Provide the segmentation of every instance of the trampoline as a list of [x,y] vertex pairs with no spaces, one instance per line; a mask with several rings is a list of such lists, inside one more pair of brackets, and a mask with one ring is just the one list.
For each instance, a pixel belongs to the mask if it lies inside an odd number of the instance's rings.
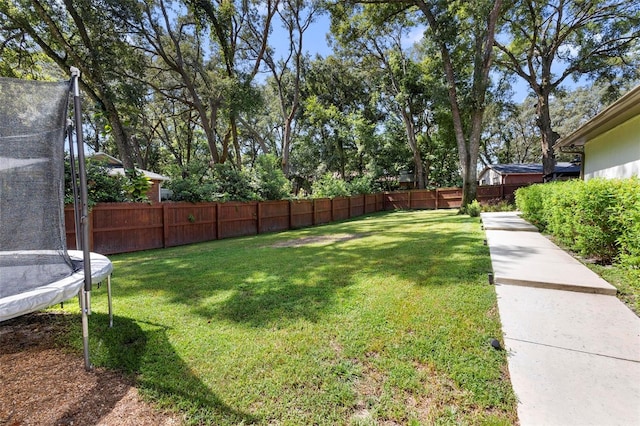
[[[87,188],[85,174],[80,101],[78,84],[79,70],[71,68],[71,81],[59,82],[47,82],[0,78],[0,188],[0,322],[57,304],[78,296],[81,309],[85,367],[90,368],[88,340],[88,317],[91,313],[91,286],[107,280],[110,327],[112,325],[111,280],[112,265],[107,257],[89,251]],[[64,155],[65,135],[68,135],[76,230],[76,250],[67,250],[64,210]],[[73,114],[76,124],[67,119],[70,99],[73,99]]]

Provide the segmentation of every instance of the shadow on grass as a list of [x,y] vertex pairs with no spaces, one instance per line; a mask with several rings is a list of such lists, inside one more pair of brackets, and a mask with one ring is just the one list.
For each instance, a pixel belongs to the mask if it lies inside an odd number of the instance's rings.
[[[52,413],[59,407],[48,407],[47,404],[62,401],[69,406],[57,415],[54,424],[95,424],[110,413],[127,393],[134,381],[142,394],[153,397],[159,405],[181,409],[191,423],[198,423],[198,416],[203,412],[211,413],[233,424],[255,423],[259,418],[235,410],[224,403],[193,374],[183,360],[177,355],[166,337],[166,329],[159,325],[138,323],[128,318],[116,316],[114,328],[108,328],[108,315],[93,313],[90,318],[90,350],[92,363],[111,369],[96,369],[86,374],[81,356],[81,320],[78,314],[45,312],[25,315],[0,324],[0,356],[7,355],[21,366],[10,365],[0,369],[0,377],[6,375],[1,394],[8,390],[17,394],[28,391],[31,397],[19,402],[21,411],[12,414],[10,424],[30,423],[29,416],[36,410],[49,409]],[[74,348],[76,356],[62,352],[52,356],[50,351],[43,360],[41,353],[57,346]],[[10,412],[14,410],[9,395],[2,395],[6,406],[0,405]],[[82,386],[80,394],[73,386],[77,379],[91,387]],[[17,361],[17,354],[23,352],[24,356]],[[28,367],[28,371],[14,370]],[[19,383],[15,381],[14,376],[21,379]],[[5,420],[0,414],[0,424]]]
[[[167,295],[173,303],[177,303],[206,320],[217,319],[246,324],[252,327],[279,326],[300,319],[316,321],[340,298],[347,297],[356,282],[381,275],[413,283],[419,286],[448,286],[486,274],[490,269],[488,249],[482,245],[482,235],[478,233],[465,233],[447,226],[453,224],[475,223],[468,217],[447,213],[415,215],[402,212],[378,214],[330,225],[256,237],[211,242],[153,253],[159,256],[148,261],[144,268],[136,268],[135,254],[124,272],[134,274],[139,285],[123,289],[124,296],[151,288]],[[272,243],[314,235],[325,235],[342,233],[363,234],[362,238],[325,244],[314,244],[295,247],[273,247]]]
[[[228,422],[236,424],[250,424],[259,421],[257,417],[235,410],[223,402],[197,377],[192,373],[188,365],[178,356],[167,337],[167,327],[162,325],[136,321],[129,318],[115,316],[113,329],[108,327],[108,315],[93,313],[90,320],[91,357],[94,364],[122,371],[127,375],[135,379],[136,384],[142,395],[152,398],[161,408],[165,407],[178,408],[186,416],[190,423],[197,423],[201,412],[213,413],[214,417],[226,418]],[[79,335],[74,341],[79,342]]]

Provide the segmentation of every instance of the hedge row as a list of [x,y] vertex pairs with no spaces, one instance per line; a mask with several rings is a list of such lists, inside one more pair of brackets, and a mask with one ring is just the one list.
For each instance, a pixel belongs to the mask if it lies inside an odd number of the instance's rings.
[[524,217],[540,229],[553,235],[562,243],[585,256],[593,257],[605,263],[618,262],[634,268],[640,268],[640,178],[622,180],[593,179],[585,182],[577,180],[534,185],[516,190],[516,204]]

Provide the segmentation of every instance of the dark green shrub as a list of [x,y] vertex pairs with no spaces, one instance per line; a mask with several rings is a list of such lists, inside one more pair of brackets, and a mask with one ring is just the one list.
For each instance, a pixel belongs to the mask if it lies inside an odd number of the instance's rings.
[[[124,187],[126,182],[125,177],[120,175],[110,176],[108,168],[101,163],[92,160],[88,160],[85,167],[87,179],[88,201],[90,207],[101,202],[122,202],[127,201]],[[65,161],[65,204],[73,204],[73,195],[71,183],[71,167],[68,157]]]
[[466,206],[466,213],[471,217],[479,217],[481,212],[482,212],[482,207],[478,201],[474,199],[471,203]]
[[543,206],[544,194],[544,185],[532,185],[530,186],[517,189],[515,193],[515,199],[517,208],[522,212],[523,217],[536,226],[542,231],[546,226],[546,221],[544,217],[544,210]]
[[313,198],[332,198],[348,196],[350,195],[346,182],[344,180],[334,177],[331,173],[327,173],[318,180],[313,183],[312,188],[312,194]]
[[214,186],[210,183],[204,182],[193,177],[189,177],[185,178],[175,178],[168,182],[165,186],[172,191],[171,200],[176,201],[193,202],[191,203],[213,201],[213,194],[215,190]]
[[376,192],[376,184],[372,178],[372,177],[366,175],[364,176],[357,177],[347,183],[347,188],[350,195],[354,195],[369,194]]
[[251,184],[251,178],[245,170],[235,168],[228,162],[223,164],[216,164],[213,168],[213,183],[214,190],[213,199],[217,201],[253,201],[259,199]]
[[292,188],[291,184],[284,174],[281,168],[280,163],[277,157],[271,154],[267,154],[257,157],[253,172],[254,186],[259,197],[264,200],[278,200],[285,199],[290,197]]

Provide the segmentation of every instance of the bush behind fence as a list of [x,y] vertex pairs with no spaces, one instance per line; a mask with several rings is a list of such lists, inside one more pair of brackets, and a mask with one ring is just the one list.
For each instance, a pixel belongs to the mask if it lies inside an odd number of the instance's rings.
[[[89,215],[90,239],[91,250],[103,254],[112,254],[170,247],[207,241],[295,229],[348,219],[385,210],[460,208],[462,193],[461,188],[442,188],[440,189],[382,193],[329,199],[291,200],[256,202],[188,203],[184,202],[151,204],[137,203],[105,203],[94,206]],[[509,199],[520,185],[478,186],[478,199],[482,202]],[[65,213],[67,243],[70,249],[75,248],[75,238],[73,209],[67,206]]]

